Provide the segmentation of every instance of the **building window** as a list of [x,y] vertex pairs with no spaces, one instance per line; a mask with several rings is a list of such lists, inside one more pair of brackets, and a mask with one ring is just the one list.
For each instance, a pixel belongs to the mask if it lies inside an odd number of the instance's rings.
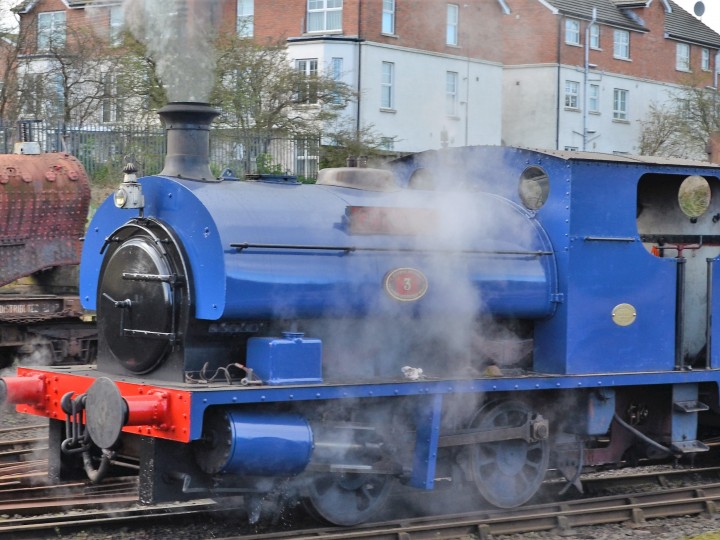
[[613,56],[619,59],[630,59],[630,36],[629,31],[621,30],[615,30],[614,33]]
[[343,0],[308,0],[307,27],[307,32],[334,31],[342,30],[342,14]]
[[600,49],[600,26],[596,24],[592,24],[590,27],[590,47],[594,49]]
[[395,0],[383,0],[382,15],[382,33],[389,34],[395,34]]
[[388,62],[382,62],[381,85],[381,108],[390,109],[394,108],[394,97],[393,93],[394,79],[394,63]]
[[306,139],[297,141],[296,154],[296,170],[295,172],[298,177],[311,178],[317,178],[319,159],[319,141]]
[[105,72],[102,77],[103,90],[102,109],[102,122],[106,123],[111,122],[115,122],[121,120],[121,110],[120,103],[117,96],[117,81],[115,75],[109,72]]
[[449,116],[456,116],[458,112],[458,72],[446,72],[446,114]]
[[65,106],[65,86],[64,82],[65,80],[62,74],[57,73],[51,81],[52,87],[49,106],[49,111],[58,119],[63,118]]
[[578,109],[579,83],[575,81],[566,80],[565,85],[565,107],[567,108]]
[[110,10],[110,42],[112,46],[117,46],[121,44],[122,40],[122,35],[124,27],[124,19],[122,6],[114,6],[109,8]]
[[705,48],[701,48],[701,69],[705,71],[710,71],[710,53],[709,49]]
[[457,46],[459,43],[458,35],[459,21],[459,6],[454,4],[447,4],[447,16],[446,39],[446,45]]
[[573,19],[565,19],[565,43],[573,45],[580,45],[580,21]]
[[318,59],[301,59],[296,61],[296,68],[301,75],[301,79],[297,94],[297,103],[312,104],[317,103],[317,87]]
[[600,105],[599,101],[600,97],[600,85],[590,84],[588,88],[588,112],[600,113]]
[[680,71],[690,71],[690,46],[685,43],[676,43],[676,69]]
[[565,146],[564,149],[566,151],[578,151],[579,149],[578,147],[574,146]]
[[620,120],[627,120],[627,111],[628,91],[621,89],[614,89],[613,100],[613,119]]
[[65,46],[66,36],[66,13],[63,11],[47,12],[38,14],[38,20],[37,45],[39,50],[47,50],[51,48],[61,48]]
[[679,112],[681,117],[685,120],[690,121],[693,115],[692,112],[693,107],[691,102],[687,99],[680,99],[678,102],[677,109]]
[[238,37],[252,37],[254,34],[254,0],[237,0],[237,14],[236,29]]
[[[343,57],[333,57],[331,61],[330,71],[333,81],[340,83],[342,79],[343,71]],[[333,98],[333,103],[338,104],[342,104],[342,96],[337,92]]]

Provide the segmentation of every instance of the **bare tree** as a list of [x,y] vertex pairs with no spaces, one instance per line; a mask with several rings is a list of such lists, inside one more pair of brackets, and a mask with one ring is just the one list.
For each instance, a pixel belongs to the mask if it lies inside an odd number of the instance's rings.
[[306,66],[301,70],[292,65],[288,58],[285,44],[260,45],[232,34],[227,34],[219,37],[216,46],[217,59],[215,87],[211,95],[211,101],[220,106],[223,112],[221,122],[230,127],[259,132],[279,132],[289,136],[300,137],[319,136],[325,124],[337,118],[353,97],[353,93],[347,85],[324,74],[321,66]]
[[137,125],[157,125],[157,118],[156,111],[168,102],[168,98],[159,76],[156,62],[148,52],[146,46],[137,39],[129,32],[124,32],[120,48],[122,52],[117,67],[117,78],[118,82],[117,91],[118,98],[127,104],[128,108],[133,110],[132,120]]
[[22,53],[35,52],[20,56],[18,63],[20,98],[20,105],[23,112],[45,120],[80,126],[100,120],[100,113],[108,98],[114,95],[114,76],[121,57],[110,45],[106,36],[96,34],[91,24],[83,25],[63,25],[62,30],[43,34],[32,30],[38,27],[36,15],[24,19],[20,34],[23,42]]
[[720,99],[715,88],[693,84],[693,80],[671,95],[671,100],[662,105],[653,104],[647,117],[641,122],[640,153],[647,155],[659,155],[668,157],[706,159],[706,145],[712,133],[720,128]]
[[0,0],[0,13],[6,14],[0,20],[0,123],[12,124],[17,117],[18,111],[18,102],[16,98],[18,91],[17,69],[19,56],[23,46],[23,37],[18,31],[18,25],[17,16],[10,10],[15,0]]
[[390,153],[388,149],[395,141],[395,137],[387,137],[376,131],[373,125],[364,126],[360,128],[346,121],[338,123],[334,128],[329,128],[322,136],[326,144],[321,148],[320,167],[345,167],[348,157],[366,157],[370,163],[387,158]]

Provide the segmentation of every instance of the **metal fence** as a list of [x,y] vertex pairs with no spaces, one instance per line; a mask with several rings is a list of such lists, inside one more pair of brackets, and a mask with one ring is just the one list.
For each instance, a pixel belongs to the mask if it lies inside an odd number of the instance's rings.
[[[34,121],[23,123],[23,129],[28,140],[39,142],[42,151],[65,151],[74,155],[80,160],[94,183],[117,182],[122,176],[122,169],[128,160],[132,160],[142,175],[156,174],[162,170],[166,151],[166,141],[164,129],[158,127],[142,129],[135,126],[87,126],[80,128],[64,126],[53,126]],[[270,133],[218,128],[211,131],[210,140],[210,169],[218,176],[224,172],[238,177],[255,173],[278,173],[295,175],[304,181],[313,181],[317,176],[320,148],[318,139],[294,139]],[[17,126],[3,126],[0,122],[0,152],[11,153],[19,135]]]

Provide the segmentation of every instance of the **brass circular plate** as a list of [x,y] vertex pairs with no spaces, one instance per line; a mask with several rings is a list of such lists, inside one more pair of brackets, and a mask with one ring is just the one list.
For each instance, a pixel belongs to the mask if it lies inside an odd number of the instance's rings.
[[625,302],[614,307],[612,311],[612,321],[619,326],[628,326],[635,322],[637,314],[635,307],[632,305]]
[[390,296],[396,300],[406,302],[414,301],[423,297],[427,291],[428,287],[428,280],[422,272],[413,268],[398,268],[389,272],[384,279],[384,286],[385,290]]

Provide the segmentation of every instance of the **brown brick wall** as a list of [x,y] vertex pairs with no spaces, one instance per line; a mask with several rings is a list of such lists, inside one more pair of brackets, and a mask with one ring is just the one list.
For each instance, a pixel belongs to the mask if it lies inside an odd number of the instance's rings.
[[[343,22],[341,35],[352,37],[360,36],[366,40],[411,48],[455,55],[477,57],[498,62],[502,61],[502,30],[500,26],[502,14],[500,6],[496,1],[464,2],[451,2],[460,6],[459,25],[459,47],[446,46],[445,41],[447,2],[420,0],[396,0],[395,36],[382,35],[382,0],[345,0],[343,4]],[[306,0],[263,0],[255,3],[255,39],[262,43],[275,39],[308,35],[305,31]],[[223,19],[234,20],[236,0],[227,0],[224,7],[226,15]]]
[[[447,2],[438,0],[396,0],[396,35],[390,36],[381,34],[382,0],[345,0],[343,7],[343,27],[341,35],[354,37],[359,35],[366,40],[439,53],[478,58],[513,65],[558,63],[582,66],[584,62],[584,47],[565,44],[564,18],[553,13],[539,1],[523,0],[506,0],[513,13],[505,16],[496,0],[470,0],[449,2],[459,6],[459,47],[445,45]],[[599,70],[652,80],[699,85],[713,84],[712,72],[700,70],[701,47],[691,46],[692,75],[675,70],[676,42],[664,37],[664,8],[662,2],[653,2],[647,7],[636,11],[645,22],[648,32],[630,32],[630,62],[613,58],[613,27],[601,24],[601,50],[590,50],[590,62],[598,65]],[[255,0],[255,38],[260,43],[276,42],[305,35],[306,0]],[[109,21],[108,10],[97,9],[91,10],[67,10],[68,25],[74,27],[90,24],[107,27]],[[21,18],[34,37],[36,26],[36,13],[46,11],[66,10],[63,0],[41,0],[31,14]],[[237,0],[221,0],[219,27],[223,30],[234,31]],[[586,21],[581,21],[581,40],[584,44]],[[710,50],[712,68],[716,50]],[[94,13],[88,18],[85,11]],[[34,38],[28,41],[34,45]]]
[[[635,10],[644,21],[648,32],[630,31],[630,61],[613,58],[613,27],[600,24],[600,50],[590,49],[589,62],[597,65],[599,70],[635,77],[672,83],[701,85],[712,84],[712,72],[701,70],[701,46],[691,45],[691,74],[675,70],[676,42],[664,37],[664,26],[665,14],[662,2],[653,2],[649,7]],[[538,2],[529,2],[525,0],[507,0],[512,12],[511,16],[505,16],[502,21],[505,38],[504,64],[511,65],[546,63],[558,63],[580,66],[584,65],[584,44],[587,21],[581,21],[581,46],[565,44],[565,18],[554,14]],[[710,50],[712,70],[716,50]]]
[[509,0],[508,4],[512,13],[502,18],[504,52],[503,59],[505,64],[511,65],[556,63],[558,58],[558,34],[559,30],[565,31],[559,25],[559,17],[553,15],[549,9],[538,2],[530,2],[523,0]]

